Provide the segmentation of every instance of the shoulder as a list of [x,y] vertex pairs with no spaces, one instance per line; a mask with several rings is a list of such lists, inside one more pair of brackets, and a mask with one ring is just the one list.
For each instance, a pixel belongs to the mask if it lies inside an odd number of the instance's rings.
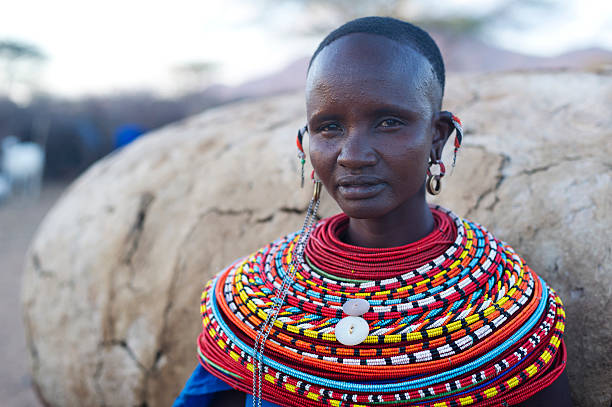
[[431,208],[449,217],[452,221],[456,228],[456,238],[454,245],[460,246],[464,249],[468,249],[472,247],[477,243],[479,248],[485,246],[495,251],[508,252],[516,254],[515,250],[506,242],[495,235],[484,225],[475,220],[465,217],[460,216],[451,210],[439,205],[431,205]]
[[520,247],[516,248],[504,240],[502,236],[495,235],[485,226],[477,221],[460,216],[452,211],[439,205],[431,205],[432,209],[438,210],[450,217],[453,221],[457,229],[457,235],[456,240],[453,245],[458,249],[460,248],[466,253],[473,251],[480,252],[479,258],[484,262],[479,265],[484,268],[486,264],[503,264],[510,270],[516,270],[521,276],[525,273],[529,273],[542,284],[546,286],[548,291],[553,291],[560,302],[559,294],[555,292],[553,287],[540,275],[537,270],[532,269],[520,252]]
[[536,407],[545,406],[568,407],[572,407],[569,384],[566,370],[564,370],[550,385],[539,391],[519,405],[521,407]]
[[[457,228],[457,239],[465,241],[469,240],[484,239],[487,245],[499,250],[509,252],[519,257],[515,249],[507,242],[503,240],[503,236],[497,236],[490,231],[488,227],[471,218],[463,217],[448,209],[438,205],[431,205],[432,209],[438,210],[450,217]],[[521,262],[524,262],[521,257]]]

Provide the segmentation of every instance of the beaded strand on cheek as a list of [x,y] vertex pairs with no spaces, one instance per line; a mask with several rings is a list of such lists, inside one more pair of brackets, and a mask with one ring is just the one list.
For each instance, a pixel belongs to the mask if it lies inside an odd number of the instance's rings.
[[277,318],[286,296],[293,281],[298,268],[304,261],[303,255],[309,237],[316,223],[316,217],[320,202],[320,195],[322,186],[321,181],[314,179],[314,172],[313,170],[314,191],[308,207],[306,215],[291,261],[291,266],[289,272],[285,277],[277,293],[274,297],[274,304],[271,310],[267,314],[267,318],[260,328],[255,339],[253,349],[253,406],[261,407],[262,382],[263,368],[263,356],[265,348],[265,343]]

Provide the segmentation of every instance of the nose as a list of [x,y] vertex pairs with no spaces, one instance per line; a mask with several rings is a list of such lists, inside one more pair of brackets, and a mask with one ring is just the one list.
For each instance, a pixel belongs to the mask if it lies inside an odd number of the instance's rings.
[[377,161],[377,156],[371,145],[371,138],[367,129],[354,129],[346,131],[340,152],[337,159],[339,165],[347,168],[354,169],[375,165]]

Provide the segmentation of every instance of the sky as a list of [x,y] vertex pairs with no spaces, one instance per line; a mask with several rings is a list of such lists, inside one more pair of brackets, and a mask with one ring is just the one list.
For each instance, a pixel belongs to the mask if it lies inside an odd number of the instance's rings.
[[[217,66],[213,78],[216,82],[235,84],[281,68],[297,58],[310,55],[321,38],[307,37],[286,37],[268,29],[265,24],[252,24],[261,11],[261,2],[240,0],[207,1],[199,0],[177,0],[173,2],[153,0],[107,0],[100,2],[77,0],[21,0],[4,3],[0,16],[0,38],[26,41],[39,47],[48,57],[40,72],[38,84],[46,90],[67,96],[96,93],[107,93],[126,89],[151,88],[161,92],[172,92],[176,87],[175,67],[192,62],[212,62]],[[565,0],[564,6],[538,24],[530,25],[528,29],[511,27],[497,29],[489,36],[489,40],[502,47],[536,55],[555,55],[569,50],[596,46],[612,49],[612,2],[600,0]],[[448,0],[443,2],[447,10],[486,10],[495,0]],[[287,19],[286,25],[300,24],[292,13]],[[420,7],[429,7],[433,3],[421,1]]]

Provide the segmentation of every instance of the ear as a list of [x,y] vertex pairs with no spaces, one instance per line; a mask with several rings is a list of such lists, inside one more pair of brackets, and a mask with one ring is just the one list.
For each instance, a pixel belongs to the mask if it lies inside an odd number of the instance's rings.
[[447,111],[442,111],[435,114],[433,120],[433,133],[432,146],[430,154],[430,159],[434,162],[441,159],[443,149],[447,141],[454,130],[454,126],[452,120],[452,114]]

